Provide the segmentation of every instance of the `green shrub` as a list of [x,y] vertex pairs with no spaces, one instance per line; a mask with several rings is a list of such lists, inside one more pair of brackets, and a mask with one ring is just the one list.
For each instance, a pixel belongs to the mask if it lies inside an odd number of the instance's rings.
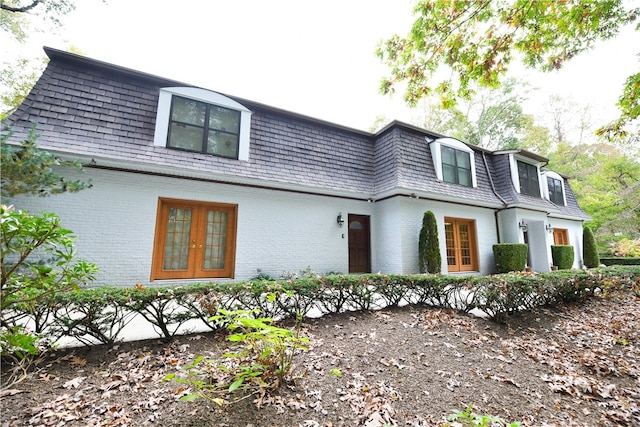
[[595,268],[600,265],[600,261],[598,253],[595,239],[594,235],[592,231],[589,227],[585,226],[583,230],[583,257],[584,265],[588,268]]
[[601,263],[607,266],[618,265],[640,265],[640,258],[622,257],[603,257],[599,259]]
[[552,255],[553,265],[557,266],[559,270],[567,269],[571,269],[573,265],[574,259],[574,250],[573,246],[567,245],[552,245],[551,248]]
[[76,258],[73,245],[74,237],[71,231],[61,227],[61,219],[53,213],[33,215],[26,211],[16,210],[11,206],[1,205],[0,210],[0,273],[0,355],[3,359],[12,361],[17,375],[10,378],[8,383],[17,382],[24,378],[29,367],[40,355],[41,351],[47,348],[43,343],[49,338],[40,333],[41,326],[39,321],[35,321],[38,331],[28,331],[21,322],[28,318],[34,319],[41,306],[49,306],[51,299],[64,292],[76,289],[82,284],[92,281],[97,270],[95,265]]
[[629,239],[621,239],[611,245],[610,253],[616,257],[640,257],[640,239],[633,240]]
[[432,211],[426,211],[423,217],[423,223],[419,237],[419,273],[427,273],[436,274],[441,272],[441,257],[436,218]]
[[527,256],[528,246],[527,244],[513,243],[505,243],[501,244],[497,244],[493,245],[493,250],[496,267],[499,273],[507,273],[513,271],[521,271],[525,268]]

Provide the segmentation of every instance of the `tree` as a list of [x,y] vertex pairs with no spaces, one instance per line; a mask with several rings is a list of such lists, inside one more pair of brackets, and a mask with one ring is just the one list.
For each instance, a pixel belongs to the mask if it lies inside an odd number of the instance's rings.
[[92,186],[90,181],[68,180],[59,174],[54,167],[72,167],[82,172],[82,165],[77,161],[64,160],[54,155],[38,149],[36,145],[37,135],[33,129],[26,140],[19,146],[7,145],[7,140],[10,134],[9,130],[5,129],[0,136],[0,159],[2,166],[2,174],[0,178],[0,194],[3,199],[12,198],[19,195],[37,195],[42,197],[65,192],[76,192]]
[[481,88],[468,100],[464,100],[454,107],[444,110],[435,97],[426,97],[421,103],[424,107],[424,119],[421,125],[427,129],[435,131],[490,150],[501,149],[507,147],[516,146],[523,133],[524,127],[522,104],[526,98],[524,91],[527,85],[515,79],[508,79],[499,90],[489,90]]
[[[560,69],[566,61],[593,47],[597,41],[609,39],[617,35],[621,27],[634,22],[640,14],[640,8],[625,8],[623,0],[605,0],[596,2],[576,0],[563,1],[513,0],[423,0],[413,8],[416,19],[408,35],[402,38],[396,34],[378,46],[376,53],[382,62],[390,67],[390,75],[382,80],[380,89],[383,94],[393,93],[400,82],[406,83],[404,98],[409,105],[415,106],[420,98],[438,93],[444,108],[451,108],[461,99],[469,99],[474,92],[473,84],[494,89],[501,85],[511,63],[517,59],[530,68],[547,71]],[[624,127],[640,116],[640,73],[628,78],[619,102],[620,118],[603,131],[613,134],[624,132]]]
[[556,150],[548,154],[550,169],[571,177],[571,184],[580,205],[594,220],[589,224],[603,250],[612,242],[624,238],[636,239],[640,237],[640,164],[637,160],[640,153],[629,151],[628,155],[618,147],[606,143],[573,145],[566,142],[557,145]]
[[17,41],[22,42],[26,39],[30,22],[34,19],[43,21],[56,26],[60,26],[60,18],[66,15],[75,9],[75,0],[2,0],[0,3],[0,29],[13,36]]
[[436,274],[441,272],[441,258],[436,218],[432,211],[426,211],[423,217],[423,224],[420,232],[419,241],[419,269],[420,273],[427,273]]

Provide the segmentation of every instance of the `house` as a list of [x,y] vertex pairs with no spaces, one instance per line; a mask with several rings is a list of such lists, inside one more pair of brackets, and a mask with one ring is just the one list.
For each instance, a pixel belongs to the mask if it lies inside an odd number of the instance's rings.
[[249,279],[260,272],[277,277],[285,271],[297,272],[310,266],[315,272],[372,273],[418,273],[418,238],[424,211],[433,210],[438,222],[444,274],[489,274],[495,271],[491,245],[501,242],[528,242],[530,266],[537,271],[551,270],[551,244],[571,244],[575,250],[575,268],[582,267],[582,222],[589,219],[577,203],[566,176],[543,169],[548,159],[524,150],[491,152],[396,120],[374,134],[50,48],[44,48],[51,61],[23,104],[7,120],[13,132],[9,142],[16,144],[25,139],[33,123],[39,132],[38,146],[64,158],[81,160],[94,187],[76,193],[44,198],[19,198],[14,201],[19,209],[56,212],[77,236],[78,255],[99,265],[98,284],[124,285],[184,283],[214,279]]

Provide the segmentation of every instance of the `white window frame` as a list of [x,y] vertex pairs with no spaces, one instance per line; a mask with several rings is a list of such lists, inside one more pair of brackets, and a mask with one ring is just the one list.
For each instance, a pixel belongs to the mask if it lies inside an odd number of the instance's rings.
[[546,171],[541,174],[546,185],[543,186],[544,194],[545,199],[551,201],[550,196],[547,179],[547,177],[558,180],[560,181],[562,190],[563,206],[567,205],[565,192],[564,185],[564,180],[558,173],[551,171]]
[[445,146],[468,153],[470,156],[471,176],[472,180],[472,187],[476,189],[477,185],[475,163],[474,151],[461,141],[451,138],[446,137],[444,138],[440,138],[435,140],[430,143],[430,148],[434,165],[434,167],[438,180],[444,182],[443,176],[442,163],[441,146]]
[[251,116],[252,112],[241,104],[221,94],[203,89],[188,87],[168,87],[160,89],[158,103],[154,139],[154,146],[158,146],[167,147],[168,134],[171,106],[172,96],[176,95],[235,110],[240,112],[240,128],[238,152],[238,160],[249,161],[249,144],[250,138]]
[[[544,194],[544,187],[546,187],[546,178],[544,181],[545,184],[543,186],[543,181],[540,170],[539,162],[537,162],[525,157],[512,154],[509,155],[510,168],[512,183],[517,193],[521,193],[521,189],[519,179],[517,162],[519,161],[525,163],[535,166],[537,171],[539,191],[540,197],[542,198]],[[537,197],[535,196],[529,196],[532,197]]]

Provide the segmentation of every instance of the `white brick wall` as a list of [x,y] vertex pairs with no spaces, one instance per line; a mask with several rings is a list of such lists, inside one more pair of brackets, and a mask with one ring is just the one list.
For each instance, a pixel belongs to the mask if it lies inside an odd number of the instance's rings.
[[[238,204],[238,221],[236,250],[235,279],[242,280],[255,276],[258,269],[277,278],[284,271],[298,272],[308,267],[319,273],[330,271],[348,272],[348,251],[347,226],[339,228],[335,220],[340,211],[346,217],[349,212],[370,215],[372,204],[336,198],[176,179],[146,175],[88,169],[84,175],[92,178],[93,188],[73,194],[63,194],[47,198],[22,198],[14,200],[16,207],[36,212],[44,210],[57,213],[63,220],[63,226],[72,230],[77,237],[76,246],[79,256],[97,264],[100,270],[96,284],[109,284],[119,286],[130,286],[137,283],[149,284],[157,208],[159,197]],[[168,281],[156,281],[153,283],[171,283]]]
[[[100,269],[96,283],[128,287],[138,283],[149,284],[158,200],[159,197],[238,204],[238,222],[236,248],[235,280],[249,279],[260,271],[277,278],[285,271],[298,272],[309,267],[317,273],[332,271],[348,272],[348,213],[370,215],[372,260],[372,272],[411,274],[418,273],[418,238],[424,212],[431,209],[437,218],[442,258],[442,272],[447,273],[444,227],[444,216],[476,220],[480,275],[495,272],[492,247],[498,241],[493,210],[403,197],[395,197],[377,203],[246,187],[209,183],[139,174],[113,172],[89,168],[84,175],[92,177],[93,187],[75,194],[65,194],[44,198],[21,198],[14,200],[16,207],[37,212],[44,210],[60,214],[64,226],[72,230],[77,237],[76,246],[79,256],[97,264]],[[580,222],[551,219],[552,226],[568,229],[570,242],[576,249],[575,268],[582,266],[582,230]],[[344,215],[345,224],[341,229],[335,221],[339,211]],[[517,225],[511,224],[514,233],[518,234]],[[517,216],[515,211],[505,211],[502,215],[512,213]],[[554,238],[549,233],[549,246]],[[154,281],[160,284],[172,281]]]

